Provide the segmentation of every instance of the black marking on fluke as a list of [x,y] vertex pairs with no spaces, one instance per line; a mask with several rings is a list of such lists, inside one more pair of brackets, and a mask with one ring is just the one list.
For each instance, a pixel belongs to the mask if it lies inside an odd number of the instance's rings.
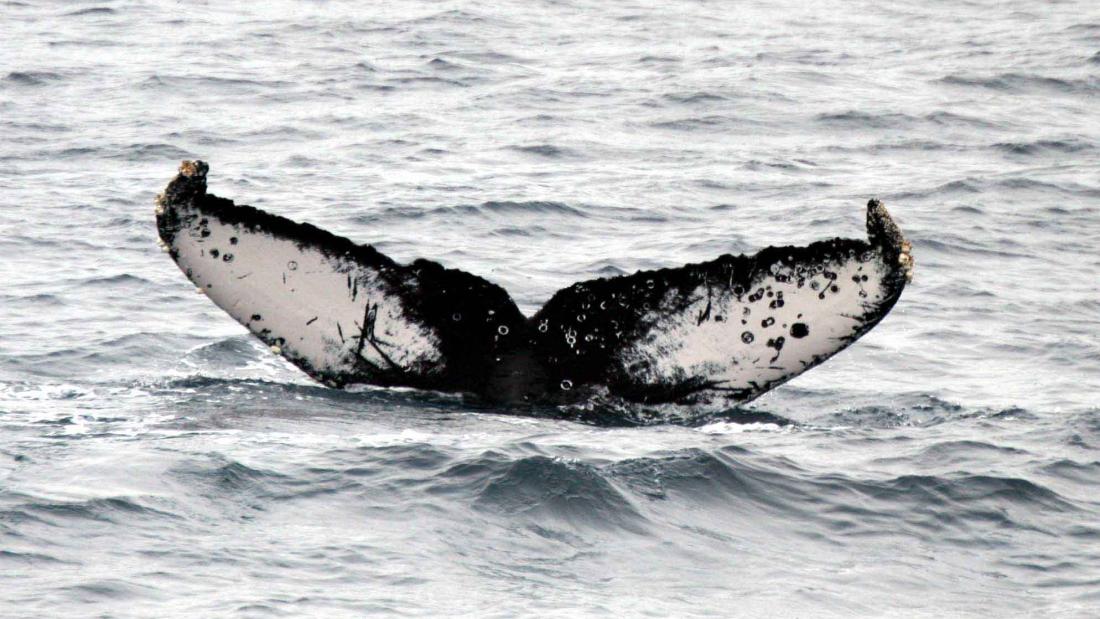
[[[559,291],[532,318],[524,317],[502,287],[459,270],[420,258],[407,266],[392,260],[369,245],[361,245],[306,223],[294,221],[206,193],[207,163],[185,161],[158,201],[157,229],[170,254],[193,281],[202,276],[184,265],[182,253],[219,239],[211,239],[211,226],[233,234],[219,237],[233,246],[239,264],[251,233],[303,252],[294,256],[322,255],[338,268],[338,285],[312,293],[365,305],[353,322],[358,334],[346,334],[338,319],[305,314],[292,323],[301,331],[276,333],[281,318],[269,308],[261,316],[247,310],[253,299],[242,293],[231,305],[244,304],[237,319],[243,323],[263,321],[264,328],[253,332],[312,377],[337,388],[353,382],[470,393],[490,402],[581,402],[595,395],[645,403],[692,403],[717,399],[730,404],[749,400],[817,365],[874,327],[894,306],[913,270],[908,244],[880,201],[867,203],[867,241],[837,238],[802,247],[767,247],[754,255],[724,255],[707,262],[582,282]],[[293,350],[293,343],[304,339],[310,329],[335,329],[330,343],[350,364],[338,367],[318,365],[317,358]],[[408,357],[404,342],[379,332],[379,328],[392,328],[396,308],[402,325],[411,325],[432,343],[432,363],[399,360]],[[277,285],[291,274],[299,286],[316,271],[298,270],[298,261],[270,265],[275,285],[263,295],[296,290]],[[381,327],[381,307],[391,308],[390,327]],[[234,260],[216,260],[218,268],[234,269]],[[253,272],[228,278],[230,288]],[[360,281],[362,272],[370,272],[372,279]],[[230,312],[229,301],[217,301]]]

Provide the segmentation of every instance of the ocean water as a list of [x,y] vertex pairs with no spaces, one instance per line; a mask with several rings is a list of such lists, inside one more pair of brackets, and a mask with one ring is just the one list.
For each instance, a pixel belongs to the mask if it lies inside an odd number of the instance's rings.
[[[1097,616],[1100,600],[1100,7],[1092,1],[768,2],[656,1],[218,2],[3,0],[0,8],[0,617],[574,616]],[[609,426],[470,407],[457,397],[404,390],[330,391],[276,358],[193,288],[156,246],[152,201],[185,157],[209,161],[211,192],[367,241],[400,261],[426,256],[500,282],[528,312],[573,281],[837,236],[860,236],[866,199],[883,198],[914,245],[915,279],[882,325],[832,360],[743,408],[700,418],[682,410],[653,426]]]

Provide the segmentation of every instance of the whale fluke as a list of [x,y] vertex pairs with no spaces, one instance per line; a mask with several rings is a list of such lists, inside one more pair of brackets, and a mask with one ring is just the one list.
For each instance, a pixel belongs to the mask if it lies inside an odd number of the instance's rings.
[[555,294],[532,318],[524,317],[504,289],[482,278],[423,259],[401,265],[369,246],[207,193],[207,163],[186,161],[157,202],[157,230],[167,251],[197,288],[265,343],[315,379],[335,388],[360,383],[471,393],[491,401],[565,403],[601,394],[643,403],[745,402],[826,360],[875,326],[895,304],[913,271],[909,245],[881,202],[873,199],[867,206],[868,240],[832,239],[801,247],[769,247],[751,256],[724,255],[713,261],[578,283]]

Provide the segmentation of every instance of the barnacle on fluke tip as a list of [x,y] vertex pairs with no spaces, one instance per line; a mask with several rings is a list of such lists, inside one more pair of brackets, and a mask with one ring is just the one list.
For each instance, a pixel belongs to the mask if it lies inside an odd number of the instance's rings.
[[578,402],[597,392],[641,403],[745,402],[828,359],[876,325],[893,307],[913,273],[911,246],[879,200],[867,204],[867,240],[833,238],[801,247],[768,247],[751,256],[726,254],[712,261],[577,283],[556,293],[534,316],[524,317],[504,289],[477,276],[421,259],[401,265],[369,246],[207,193],[207,163],[187,160],[156,203],[158,233],[168,252],[196,287],[268,345],[317,380],[334,387],[358,383],[472,393],[496,402]]

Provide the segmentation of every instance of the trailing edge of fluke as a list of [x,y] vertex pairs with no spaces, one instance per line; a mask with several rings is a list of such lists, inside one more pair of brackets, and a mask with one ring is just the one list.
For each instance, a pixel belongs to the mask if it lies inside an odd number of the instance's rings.
[[469,393],[492,402],[571,403],[598,396],[642,403],[735,403],[748,401],[828,359],[879,323],[896,303],[912,273],[910,246],[880,201],[867,204],[867,240],[829,239],[801,247],[768,247],[751,256],[726,254],[712,261],[577,283],[556,293],[534,316],[524,317],[504,289],[477,276],[423,259],[401,265],[368,245],[207,193],[207,163],[185,161],[156,202],[158,232],[167,252],[198,289],[270,347],[318,381],[335,388],[360,383]]

